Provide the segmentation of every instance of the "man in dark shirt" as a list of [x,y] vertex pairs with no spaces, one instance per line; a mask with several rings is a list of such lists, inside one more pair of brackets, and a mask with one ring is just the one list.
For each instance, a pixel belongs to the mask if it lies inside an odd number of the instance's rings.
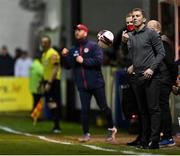
[[176,84],[176,80],[178,73],[178,68],[174,61],[174,52],[169,39],[168,39],[166,35],[161,34],[161,25],[158,21],[154,20],[150,20],[147,25],[148,27],[153,29],[162,36],[161,37],[161,38],[163,42],[164,48],[166,52],[166,56],[164,58],[160,69],[162,76],[161,80],[160,95],[160,99],[161,117],[161,131],[163,134],[163,135],[159,144],[161,148],[162,147],[171,146],[175,145],[175,143],[172,136],[172,119],[170,110],[169,105],[169,98],[172,88],[173,85]]
[[143,10],[139,8],[135,8],[132,12],[133,23],[135,28],[135,31],[128,33],[123,31],[122,39],[123,43],[127,43],[127,47],[132,59],[132,64],[127,71],[131,74],[134,74],[134,78],[136,79],[136,83],[133,83],[133,87],[136,92],[135,93],[137,99],[142,125],[141,146],[139,147],[146,149],[155,149],[159,148],[160,132],[160,119],[159,94],[160,87],[159,83],[160,75],[158,67],[165,55],[165,51],[160,36],[154,30],[147,28],[145,24],[146,20]]

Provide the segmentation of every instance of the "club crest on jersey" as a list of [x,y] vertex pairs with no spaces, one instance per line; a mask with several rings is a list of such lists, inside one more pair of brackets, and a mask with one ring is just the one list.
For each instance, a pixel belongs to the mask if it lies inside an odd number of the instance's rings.
[[84,51],[84,53],[88,53],[89,52],[89,48],[85,48]]

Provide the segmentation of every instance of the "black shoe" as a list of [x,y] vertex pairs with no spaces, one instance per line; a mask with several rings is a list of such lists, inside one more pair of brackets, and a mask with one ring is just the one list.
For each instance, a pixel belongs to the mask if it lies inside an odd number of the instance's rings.
[[149,148],[148,143],[144,142],[140,142],[140,144],[139,144],[135,147],[142,149],[148,149]]
[[141,143],[140,139],[136,139],[133,141],[126,144],[129,146],[139,146]]
[[61,128],[60,130],[59,126],[55,126],[52,130],[53,133],[61,133]]
[[150,143],[149,141],[148,148],[149,149],[159,149],[159,142],[151,141]]
[[127,143],[128,146],[139,146],[141,143],[141,137],[138,135],[134,141]]

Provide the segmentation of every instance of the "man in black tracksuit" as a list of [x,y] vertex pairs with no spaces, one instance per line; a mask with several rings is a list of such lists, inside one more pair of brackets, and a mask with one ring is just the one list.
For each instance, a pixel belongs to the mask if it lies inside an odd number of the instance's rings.
[[166,35],[162,35],[161,32],[161,25],[158,21],[154,20],[150,20],[147,25],[148,27],[153,29],[161,35],[161,38],[163,42],[164,48],[166,52],[166,56],[164,58],[161,66],[160,69],[161,75],[162,73],[160,92],[160,99],[161,117],[161,131],[163,134],[163,135],[159,144],[160,144],[161,147],[170,146],[176,145],[175,144],[175,143],[172,136],[172,119],[170,110],[169,105],[169,98],[172,88],[172,86],[176,84],[176,80],[178,73],[178,68],[174,61],[174,55],[173,48],[170,41],[167,37]]
[[115,139],[115,135],[117,131],[117,130],[113,125],[112,114],[111,110],[107,105],[105,94],[105,85],[103,77],[101,70],[101,67],[103,59],[103,53],[101,48],[95,42],[87,40],[88,30],[88,29],[85,25],[81,24],[80,24],[76,26],[75,33],[75,37],[77,41],[76,45],[70,49],[70,51],[65,48],[62,51],[62,55],[64,58],[65,65],[71,68],[72,67],[74,71],[75,81],[79,91],[81,103],[82,113],[82,120],[83,130],[84,136],[78,140],[82,142],[88,141],[90,140],[89,125],[89,117],[90,105],[90,101],[93,95],[94,95],[95,98],[97,103],[100,108],[104,113],[106,117],[110,134],[107,139],[107,141],[111,141],[111,140]]
[[145,149],[155,149],[159,148],[160,132],[160,116],[161,114],[159,105],[160,79],[160,73],[158,68],[161,62],[165,55],[165,51],[160,37],[154,30],[150,29],[145,26],[145,20],[146,22],[145,16],[143,10],[139,8],[135,8],[132,12],[133,23],[135,28],[135,31],[129,33],[123,32],[122,41],[127,44],[129,53],[130,53],[132,60],[132,66],[128,69],[132,71],[129,73],[134,73],[134,78],[137,80],[133,83],[133,87],[135,91],[135,95],[137,99],[140,116],[142,124],[141,143],[141,147]]

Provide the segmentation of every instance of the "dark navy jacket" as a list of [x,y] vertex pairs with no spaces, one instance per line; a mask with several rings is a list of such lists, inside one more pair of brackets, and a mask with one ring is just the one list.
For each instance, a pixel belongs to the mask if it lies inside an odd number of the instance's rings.
[[[77,86],[80,91],[94,89],[102,87],[105,85],[103,77],[101,70],[101,66],[103,61],[103,52],[101,48],[95,42],[87,40],[83,40],[83,41],[77,43],[75,46],[71,48],[68,56],[64,57],[64,62],[67,68],[72,68],[74,69],[74,73],[75,79]],[[77,63],[76,60],[75,60],[78,55],[81,55],[83,58],[83,63],[81,64]]]

